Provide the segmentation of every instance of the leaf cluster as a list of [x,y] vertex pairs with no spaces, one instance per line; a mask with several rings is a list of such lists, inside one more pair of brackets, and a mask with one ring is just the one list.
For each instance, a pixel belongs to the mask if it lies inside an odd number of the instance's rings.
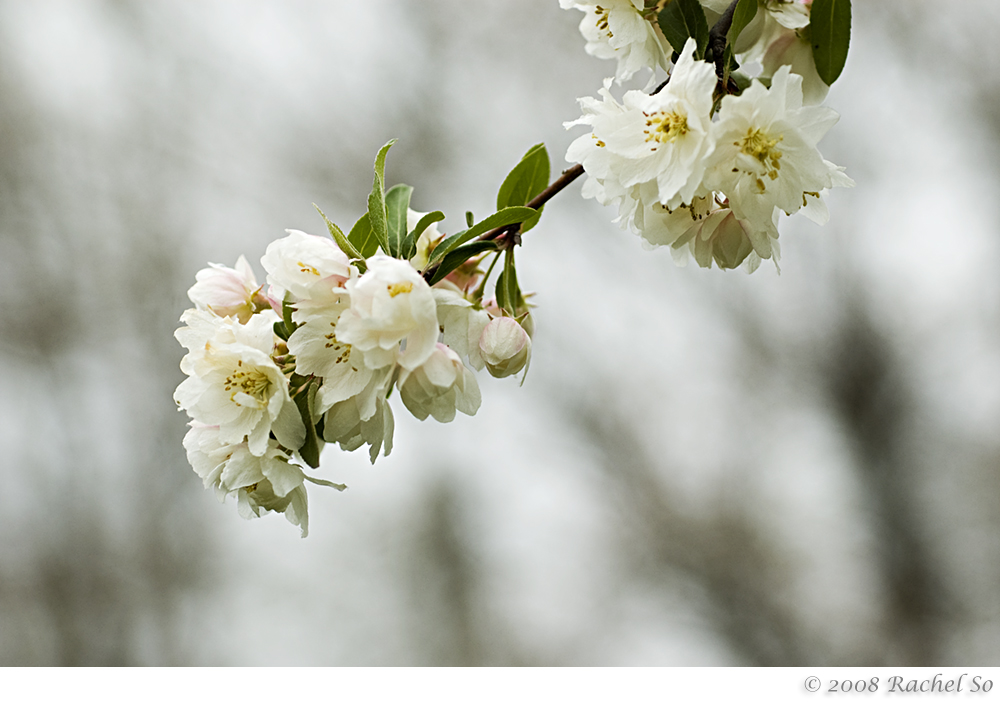
[[[477,222],[471,212],[467,212],[467,227],[435,244],[424,273],[428,283],[433,285],[470,260],[485,253],[507,251],[504,267],[498,279],[498,297],[502,297],[511,311],[523,305],[523,298],[518,287],[512,250],[516,234],[527,232],[539,222],[543,208],[529,205],[549,185],[550,159],[544,145],[538,144],[530,148],[504,179],[497,194],[496,203],[497,211]],[[441,211],[425,214],[411,231],[407,226],[407,215],[413,190],[412,186],[401,184],[385,189],[385,162],[388,151],[396,140],[392,140],[380,149],[375,160],[373,186],[368,199],[368,209],[346,235],[316,206],[338,246],[364,271],[364,261],[379,251],[396,258],[409,259],[415,255],[417,240],[429,226],[446,218]],[[295,330],[290,315],[286,321],[275,324],[275,331],[283,340]]]

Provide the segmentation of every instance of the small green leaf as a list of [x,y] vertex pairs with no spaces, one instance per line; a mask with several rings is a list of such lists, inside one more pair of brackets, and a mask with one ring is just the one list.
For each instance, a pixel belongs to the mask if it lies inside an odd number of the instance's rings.
[[658,23],[666,39],[677,53],[681,52],[688,38],[693,37],[696,42],[695,59],[703,59],[709,39],[709,29],[703,8],[697,0],[674,0],[658,14]]
[[740,34],[753,19],[755,16],[758,8],[758,4],[757,0],[739,0],[733,15],[731,26],[727,34],[727,45],[731,47],[735,44]]
[[474,221],[474,216],[472,212],[470,211],[465,212],[466,216],[467,227],[472,227],[475,220]]
[[384,184],[384,174],[386,154],[389,149],[397,140],[393,139],[381,148],[376,157],[374,169],[375,175],[373,183],[373,187],[368,199],[368,210],[370,223],[375,236],[383,250],[388,253],[388,231]]
[[444,219],[445,215],[440,211],[435,211],[426,214],[421,217],[416,226],[407,236],[403,246],[402,258],[409,259],[415,255],[417,241],[423,233],[430,225],[435,223]]
[[528,151],[506,177],[498,192],[497,205],[498,210],[511,206],[525,205],[533,198],[545,189],[548,184],[550,169],[550,162],[544,144],[537,144]]
[[349,240],[349,237],[345,236],[341,229],[329,219],[317,205],[313,203],[314,208],[317,210],[327,224],[328,230],[340,249],[350,258],[359,258],[362,256]]
[[[504,268],[498,279],[496,292],[498,305],[507,311],[511,317],[516,317],[517,311],[521,298],[520,290],[518,286],[514,258],[514,250],[512,246],[506,250]],[[501,304],[501,294],[503,299]]]
[[819,76],[828,85],[832,85],[840,75],[846,62],[850,42],[851,20],[851,0],[813,0],[810,16],[810,34],[812,42],[813,55]]
[[289,294],[286,293],[286,298],[282,304],[282,314],[283,322],[287,336],[285,337],[286,339],[292,335],[298,326],[292,319],[293,307],[290,305],[288,300]]
[[401,258],[404,243],[408,232],[407,223],[407,213],[412,193],[413,187],[403,184],[398,184],[389,189],[385,194],[385,201],[387,216],[387,238],[388,248],[385,252],[392,257]]
[[359,253],[359,257],[366,259],[372,256],[378,251],[379,243],[374,234],[370,221],[369,214],[366,212],[353,226],[347,238],[354,246]]
[[419,238],[420,236],[430,225],[445,219],[445,215],[440,211],[435,211],[426,214],[419,220],[414,230],[415,238]]
[[273,323],[273,330],[276,336],[283,340],[287,342],[289,335],[286,329],[283,321],[279,321]]
[[433,285],[443,279],[454,270],[473,257],[483,252],[498,249],[498,245],[495,241],[488,240],[484,241],[474,241],[459,247],[455,249],[443,257],[429,283]]
[[[525,205],[545,189],[549,182],[550,170],[550,162],[544,144],[537,144],[530,149],[507,176],[498,193],[497,200],[498,210],[510,206]],[[543,208],[539,208],[536,215],[522,223],[521,232],[526,232],[538,223]]]
[[299,391],[294,397],[294,401],[302,419],[306,432],[306,438],[304,444],[300,447],[299,452],[306,464],[314,468],[318,468],[320,464],[320,456],[322,449],[322,443],[317,435],[315,423],[312,417],[312,410],[315,405],[315,398],[318,388],[318,384],[312,381],[307,389]]
[[494,294],[496,303],[499,308],[503,310],[507,309],[506,289],[505,280],[505,274],[506,270],[502,270],[498,276],[495,286],[495,290]]
[[536,215],[537,211],[532,208],[518,206],[505,208],[481,221],[470,228],[449,237],[436,247],[431,257],[431,262],[435,261],[464,243],[475,237],[502,226],[521,223]]

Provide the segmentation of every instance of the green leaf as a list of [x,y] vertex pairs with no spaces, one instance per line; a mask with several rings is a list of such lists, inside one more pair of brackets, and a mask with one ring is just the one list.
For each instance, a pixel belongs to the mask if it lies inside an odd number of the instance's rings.
[[757,0],[739,0],[733,15],[731,26],[727,34],[727,45],[731,46],[735,44],[740,34],[753,19],[755,16],[758,8],[758,4]]
[[388,229],[384,185],[384,176],[385,162],[387,151],[397,141],[393,139],[381,148],[376,157],[374,169],[375,174],[372,191],[368,199],[368,210],[370,223],[375,236],[383,250],[388,253],[389,249],[388,242]]
[[320,456],[322,449],[322,443],[317,434],[312,411],[315,406],[315,397],[318,390],[317,382],[311,382],[308,388],[297,393],[294,397],[294,401],[302,419],[306,432],[306,439],[299,452],[306,464],[314,468],[318,468],[320,464]]
[[498,306],[506,310],[512,317],[516,317],[516,312],[520,302],[521,296],[517,281],[513,248],[508,248],[505,255],[504,268],[497,280],[495,292]]
[[498,276],[495,287],[495,293],[494,293],[497,306],[504,311],[508,308],[506,296],[505,274],[507,270],[502,270]]
[[407,212],[414,187],[403,184],[398,184],[389,189],[385,194],[385,201],[387,216],[387,238],[388,248],[385,252],[390,256],[398,258],[406,258],[401,255],[408,231],[407,224]]
[[455,249],[443,257],[429,283],[433,285],[441,280],[454,270],[473,257],[485,251],[496,250],[500,247],[495,241],[487,240],[483,241],[474,241],[459,247]]
[[314,202],[313,207],[317,210],[327,224],[328,230],[340,249],[350,258],[360,258],[361,255],[338,226],[331,221]]
[[294,310],[288,301],[289,294],[286,292],[286,298],[282,303],[282,313],[283,323],[287,336],[284,338],[286,339],[292,335],[298,326],[292,319],[292,314]]
[[415,228],[408,234],[404,243],[402,254],[401,258],[410,259],[416,254],[416,242],[423,233],[430,225],[435,223],[444,219],[445,215],[440,211],[435,211],[426,214],[419,220]]
[[537,211],[532,208],[518,206],[504,208],[464,231],[449,237],[436,247],[431,257],[431,262],[437,260],[471,239],[499,227],[521,223],[536,215]]
[[810,32],[814,59],[819,76],[828,85],[832,85],[840,75],[846,62],[850,42],[851,20],[851,7],[850,0],[814,0],[811,7]]
[[658,14],[659,25],[665,37],[677,53],[681,52],[688,38],[693,37],[696,42],[695,59],[703,59],[709,39],[709,29],[703,8],[697,0],[674,0]]
[[470,211],[465,212],[466,216],[467,227],[472,227],[475,220],[474,221],[474,216],[472,212]]
[[731,24],[726,36],[726,45],[724,53],[725,78],[727,82],[730,74],[738,69],[739,65],[734,59],[734,48],[740,34],[755,17],[758,7],[758,0],[739,0],[734,11]]
[[279,321],[273,323],[273,330],[276,336],[287,342],[289,335],[286,329],[283,321]]
[[[549,182],[550,170],[550,162],[544,144],[537,144],[530,149],[505,179],[498,193],[497,200],[497,210],[510,206],[525,205],[545,189]],[[522,223],[521,232],[526,232],[538,223],[543,208],[538,208],[536,215]]]
[[445,219],[445,215],[440,211],[435,211],[426,214],[419,220],[414,230],[415,238],[418,238],[430,225]]
[[353,244],[359,253],[359,257],[366,259],[370,257],[376,253],[380,244],[374,234],[370,221],[369,214],[366,212],[353,226],[348,236],[348,240]]
[[543,191],[548,184],[550,169],[550,162],[544,144],[537,144],[528,151],[506,177],[499,190],[497,197],[497,210],[510,206],[525,205],[538,194]]

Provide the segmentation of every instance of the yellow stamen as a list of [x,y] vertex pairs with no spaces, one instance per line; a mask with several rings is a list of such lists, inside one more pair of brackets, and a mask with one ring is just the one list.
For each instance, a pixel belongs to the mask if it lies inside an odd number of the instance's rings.
[[402,281],[404,282],[399,282],[388,285],[387,288],[391,297],[395,297],[400,294],[412,292],[413,287],[413,283],[408,281]]
[[[776,180],[780,167],[780,160],[783,154],[776,147],[783,139],[782,135],[774,138],[760,129],[749,128],[744,138],[738,142],[734,142],[734,146],[738,146],[742,153],[757,160],[764,168],[762,175],[766,175],[771,180]],[[757,177],[756,184],[762,193],[765,189],[765,184],[762,178]]]
[[[671,112],[658,112],[647,116],[646,126],[650,128],[643,131],[647,142],[653,141],[658,144],[671,143],[687,134],[689,130],[686,115],[673,111]],[[657,146],[655,144],[651,149],[656,150]]]

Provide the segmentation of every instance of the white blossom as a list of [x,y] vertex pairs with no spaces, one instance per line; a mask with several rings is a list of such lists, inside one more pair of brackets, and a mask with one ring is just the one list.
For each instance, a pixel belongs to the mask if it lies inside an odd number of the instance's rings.
[[[300,467],[289,462],[289,456],[282,451],[274,440],[270,440],[264,453],[260,455],[252,454],[246,442],[231,444],[221,440],[219,427],[207,425],[194,421],[183,442],[189,461],[204,483],[206,488],[213,488],[221,502],[230,494],[236,493],[239,513],[245,519],[259,517],[261,510],[283,513],[290,523],[299,526],[303,537],[308,534],[307,496],[304,481],[308,479]],[[345,486],[322,481],[313,481],[342,490]]]
[[604,204],[618,202],[620,215],[629,218],[637,207],[635,187],[642,186],[644,205],[659,202],[672,209],[689,204],[702,183],[706,160],[714,146],[710,138],[712,97],[716,81],[714,68],[706,62],[693,60],[695,41],[688,40],[665,88],[655,95],[648,95],[640,91],[627,91],[620,105],[610,93],[607,81],[601,93],[603,101],[586,98],[580,100],[583,117],[566,125],[588,124],[594,131],[575,140],[567,151],[567,160],[580,162],[589,176],[582,194],[595,197]]
[[[596,133],[592,132],[579,137],[573,141],[567,151],[566,161],[583,164],[587,178],[581,190],[584,198],[594,198],[603,205],[609,205],[624,198],[627,189],[622,185],[618,175],[623,170],[622,157],[609,151]],[[610,91],[611,79],[606,79],[603,86],[599,91],[600,101],[588,96],[578,99],[583,115],[576,120],[564,123],[564,127],[568,129],[580,124],[589,125],[593,128],[598,124],[610,123],[626,113],[626,108],[614,98]]]
[[481,403],[481,395],[475,376],[462,362],[458,355],[444,344],[437,343],[433,352],[426,361],[412,371],[402,371],[398,383],[401,398],[409,411],[421,421],[432,415],[439,422],[449,422],[454,419],[456,410],[472,416],[476,413]]
[[342,450],[353,451],[365,444],[369,445],[370,461],[374,463],[380,451],[384,446],[384,456],[391,454],[394,428],[394,417],[390,406],[384,397],[388,386],[376,377],[370,382],[371,392],[364,392],[335,404],[324,414],[324,440],[331,443],[338,443]]
[[802,105],[801,77],[791,73],[787,65],[776,73],[769,90],[757,80],[739,96],[725,96],[713,131],[716,147],[706,167],[705,185],[710,189],[724,193],[733,212],[745,224],[755,252],[764,259],[772,256],[772,241],[777,239],[777,211],[793,214],[807,204],[807,197],[819,197],[822,191],[836,185],[854,185],[837,166],[823,159],[815,145],[839,118],[836,112],[828,108]]
[[643,0],[559,0],[563,9],[577,9],[586,13],[578,27],[587,41],[585,48],[587,53],[599,58],[617,60],[616,78],[620,82],[630,78],[641,69],[667,68],[672,49],[655,24],[648,21],[642,15],[644,5]]
[[462,357],[468,358],[470,365],[477,370],[481,370],[485,363],[479,348],[479,340],[483,330],[489,322],[490,316],[486,311],[475,306],[456,289],[445,287],[440,284],[431,289],[436,303],[437,315],[442,331],[442,342]]
[[260,294],[260,288],[245,256],[241,255],[237,260],[235,268],[229,268],[220,264],[210,263],[208,268],[200,270],[196,275],[196,283],[188,290],[188,296],[198,309],[211,311],[221,317],[234,316],[244,325],[254,313],[268,306],[268,302],[264,296]]
[[271,296],[280,302],[288,292],[297,300],[306,301],[315,300],[322,304],[329,302],[354,272],[347,256],[331,238],[310,235],[297,230],[286,230],[288,235],[269,244],[261,262],[266,271]]
[[657,200],[668,207],[676,207],[683,203],[688,203],[701,182],[705,160],[713,146],[708,138],[711,121],[712,95],[716,82],[714,67],[703,61],[694,61],[695,41],[689,39],[671,75],[670,83],[656,95],[648,95],[640,91],[628,91],[623,98],[623,109],[596,114],[593,119],[593,148],[605,150],[611,155],[606,162],[613,178],[625,188],[649,181],[656,181],[658,189]]
[[305,430],[298,412],[289,395],[287,383],[281,371],[270,357],[274,343],[272,326],[277,317],[271,311],[255,315],[243,326],[233,318],[220,318],[207,311],[187,310],[180,320],[188,325],[177,330],[175,337],[190,351],[181,361],[181,368],[189,377],[178,386],[173,397],[180,408],[200,423],[219,426],[221,441],[234,444],[247,440],[251,454],[263,456],[271,431],[288,449],[297,449],[305,439]]
[[[350,296],[350,307],[341,314],[337,324],[337,336],[339,340],[363,352],[365,363],[372,368],[381,368],[397,362],[405,369],[411,370],[423,363],[433,352],[439,332],[435,301],[430,288],[418,272],[407,262],[381,255],[376,255],[367,260],[367,272],[361,277],[347,281],[346,289]],[[399,345],[405,339],[405,350],[400,351]]]
[[287,343],[289,351],[296,357],[296,373],[303,376],[316,375],[324,380],[317,394],[318,412],[323,413],[336,403],[354,396],[363,391],[373,376],[373,370],[364,363],[364,353],[337,338],[337,321],[348,303],[347,299],[317,310],[299,320],[301,324],[289,338]]

